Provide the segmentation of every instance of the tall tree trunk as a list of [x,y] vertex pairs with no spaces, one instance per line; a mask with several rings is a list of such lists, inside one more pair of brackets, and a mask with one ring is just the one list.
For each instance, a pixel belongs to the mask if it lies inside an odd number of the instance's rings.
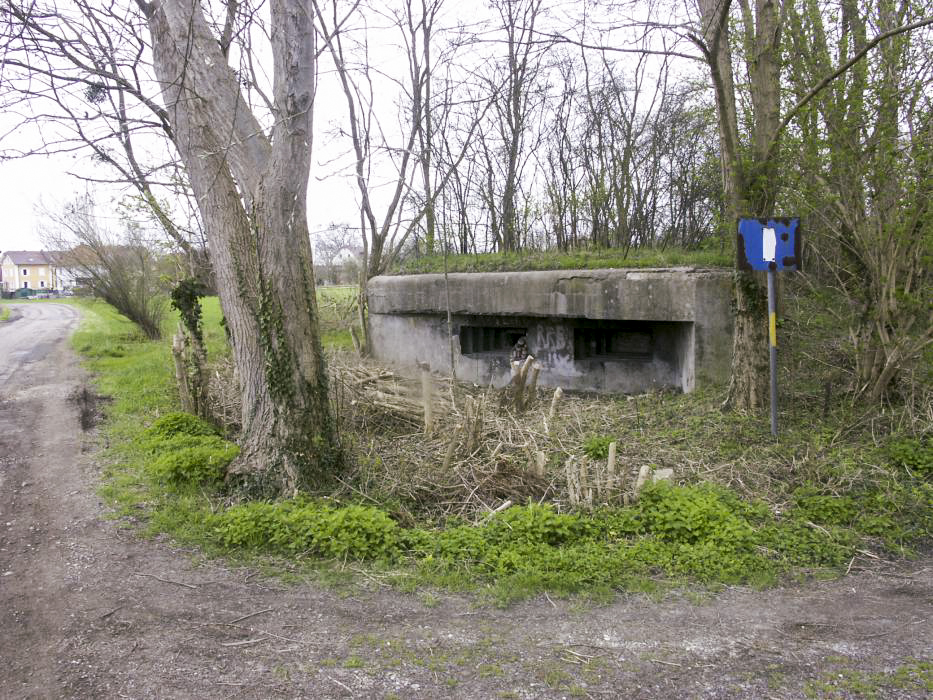
[[[744,159],[739,135],[729,31],[730,0],[698,0],[701,33],[698,42],[710,69],[720,130],[726,222],[733,225],[741,215],[767,216],[773,214],[774,196],[773,166],[765,156],[771,124],[777,122],[777,99],[772,106],[766,101],[777,95],[779,71],[774,67],[780,56],[775,51],[779,35],[779,19],[771,0],[757,0],[755,21],[745,0],[741,0],[746,42],[746,60],[750,62],[749,77],[755,85],[752,89],[754,110],[752,144]],[[734,288],[734,325],[732,371],[726,405],[742,410],[760,409],[766,403],[769,389],[766,297],[764,287],[757,276],[736,267]]]
[[220,299],[230,332],[242,404],[241,454],[230,468],[255,491],[266,495],[290,493],[299,488],[315,488],[327,482],[341,463],[330,405],[321,346],[306,213],[306,191],[311,149],[311,115],[315,83],[314,34],[310,16],[299,1],[275,0],[271,3],[274,67],[273,99],[278,113],[271,143],[247,107],[236,78],[209,29],[197,0],[163,0],[151,3],[140,2],[149,22],[156,70],[177,134],[177,145],[187,169],[207,231]]

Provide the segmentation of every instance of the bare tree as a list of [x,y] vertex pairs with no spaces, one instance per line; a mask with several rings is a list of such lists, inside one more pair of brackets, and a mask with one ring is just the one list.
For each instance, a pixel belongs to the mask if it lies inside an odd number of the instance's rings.
[[337,284],[340,269],[339,260],[342,254],[355,254],[359,247],[357,234],[345,225],[341,226],[333,224],[325,231],[315,234],[313,247],[317,267],[333,284]]
[[149,339],[159,339],[162,334],[162,324],[167,308],[167,296],[159,281],[159,251],[132,222],[124,222],[124,230],[119,234],[113,234],[100,224],[95,214],[93,198],[85,196],[69,204],[60,212],[46,211],[42,239],[45,246],[50,249],[57,265],[67,268],[94,294],[108,303],[137,326]]
[[312,115],[316,85],[316,35],[312,16],[298,0],[273,0],[269,7],[270,46],[273,65],[270,132],[264,130],[259,116],[249,109],[240,74],[228,65],[223,38],[227,33],[213,31],[198,0],[136,0],[148,23],[155,67],[167,114],[207,231],[223,310],[230,334],[242,401],[241,454],[230,468],[263,493],[290,493],[297,488],[314,488],[332,479],[341,464],[320,342],[306,204],[312,137]]
[[[933,291],[933,278],[928,264],[933,228],[930,201],[933,191],[933,70],[933,37],[927,32],[892,37],[872,59],[859,62],[795,117],[805,148],[806,166],[800,169],[801,206],[807,207],[820,225],[814,227],[814,249],[820,253],[819,268],[851,299],[851,307],[859,310],[850,330],[856,358],[852,384],[856,394],[877,403],[887,392],[899,372],[922,356],[923,350],[933,344],[933,313],[928,302]],[[796,100],[802,101],[833,63],[843,65],[867,47],[870,25],[882,34],[915,22],[910,4],[846,2],[835,19],[823,15],[816,1],[788,8],[793,52],[788,71]]]
[[[859,65],[875,46],[882,52],[890,51],[902,34],[933,24],[933,17],[923,17],[900,24],[886,22],[873,40],[865,42],[846,60],[840,60],[835,69],[825,61],[816,72],[821,76],[807,89],[800,89],[801,97],[788,109],[781,114],[781,72],[784,66],[781,47],[790,0],[756,0],[754,6],[747,0],[737,0],[737,16],[732,17],[733,0],[697,0],[698,26],[691,38],[701,51],[709,69],[717,107],[724,178],[726,221],[733,221],[740,215],[768,216],[773,214],[781,181],[779,176],[782,136],[787,125],[836,80],[853,70],[860,71]],[[767,395],[765,297],[762,284],[753,274],[737,270],[735,289],[735,325],[731,384],[727,402],[739,408],[752,408],[762,405]],[[740,32],[739,47],[748,78],[748,113],[743,121],[749,125],[750,133],[744,139],[739,123],[730,28],[734,24]],[[881,131],[893,129],[897,118],[880,120]],[[855,22],[858,13],[853,4],[845,5],[850,19]],[[878,377],[885,386],[891,374],[882,370]],[[896,359],[903,352],[899,348],[888,357]],[[886,110],[896,112],[896,103],[889,102]]]
[[495,163],[502,162],[502,194],[497,198],[489,191],[490,205],[498,199],[498,220],[492,226],[499,250],[514,251],[520,246],[518,199],[523,163],[527,155],[525,148],[529,125],[536,95],[535,82],[542,67],[542,49],[533,41],[536,24],[541,17],[543,0],[495,0],[493,6],[499,17],[500,27],[505,34],[506,53],[502,67],[504,73],[503,86],[495,102],[496,123],[502,151],[494,156],[488,147],[483,147],[490,179]]

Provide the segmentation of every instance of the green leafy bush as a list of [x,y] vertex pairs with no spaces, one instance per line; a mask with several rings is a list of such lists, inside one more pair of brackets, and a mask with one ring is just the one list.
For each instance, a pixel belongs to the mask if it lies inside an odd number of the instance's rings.
[[796,490],[793,495],[794,509],[792,515],[823,524],[838,525],[849,525],[855,520],[859,513],[860,508],[852,497],[821,494],[815,487],[807,486]]
[[179,435],[198,436],[216,436],[217,432],[215,428],[197,416],[183,412],[171,412],[159,417],[148,430],[149,437],[156,438],[172,438]]
[[254,502],[233,507],[215,519],[215,532],[226,546],[265,549],[291,554],[306,553],[341,559],[348,558],[356,560],[392,560],[403,551],[399,525],[383,511],[372,507],[353,505],[338,508],[325,504],[300,500],[290,500],[276,503]]
[[157,478],[163,479],[175,484],[190,483],[210,483],[219,481],[223,476],[226,468],[239,452],[239,448],[233,444],[217,439],[204,444],[183,447],[166,451],[155,459],[149,466],[150,473]]
[[895,465],[926,476],[933,476],[933,443],[930,439],[904,438],[890,442],[887,447],[888,456]]
[[716,542],[719,546],[738,547],[747,545],[752,539],[753,529],[743,517],[734,511],[724,499],[721,490],[712,486],[682,487],[660,482],[643,488],[639,501],[639,508],[643,515],[647,531],[667,541],[691,545],[700,542]]

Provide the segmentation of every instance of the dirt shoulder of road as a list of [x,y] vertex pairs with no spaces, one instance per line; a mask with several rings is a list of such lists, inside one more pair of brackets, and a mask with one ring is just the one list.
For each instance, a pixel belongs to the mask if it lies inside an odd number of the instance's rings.
[[130,522],[111,519],[96,493],[101,475],[95,461],[96,437],[81,430],[75,397],[88,381],[64,339],[69,322],[65,320],[61,336],[42,359],[18,368],[5,383],[0,401],[0,688],[1,697],[260,698],[408,698],[675,697],[736,698],[856,697],[874,692],[883,697],[928,697],[933,683],[933,560],[929,558],[854,572],[842,579],[760,591],[733,587],[716,594],[684,590],[656,602],[643,595],[625,595],[606,605],[541,597],[503,610],[481,605],[471,597],[435,592],[401,593],[380,584],[376,574],[360,574],[360,584],[337,590],[306,582],[285,584],[251,569],[211,560],[161,539],[143,540]]

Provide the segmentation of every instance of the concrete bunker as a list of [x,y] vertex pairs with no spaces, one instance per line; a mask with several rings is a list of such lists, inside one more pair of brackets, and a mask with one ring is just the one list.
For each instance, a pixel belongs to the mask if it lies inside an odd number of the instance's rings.
[[[506,385],[511,377],[510,361],[517,342],[522,338],[542,368],[538,384],[574,390],[613,393],[636,393],[663,387],[688,392],[697,385],[725,381],[728,377],[731,346],[730,275],[726,271],[675,268],[643,270],[603,270],[452,274],[446,287],[443,275],[421,275],[373,278],[368,286],[370,335],[375,357],[395,364],[427,367],[439,373],[455,373],[456,378],[481,384]],[[447,319],[447,296],[450,300],[450,328]]]

